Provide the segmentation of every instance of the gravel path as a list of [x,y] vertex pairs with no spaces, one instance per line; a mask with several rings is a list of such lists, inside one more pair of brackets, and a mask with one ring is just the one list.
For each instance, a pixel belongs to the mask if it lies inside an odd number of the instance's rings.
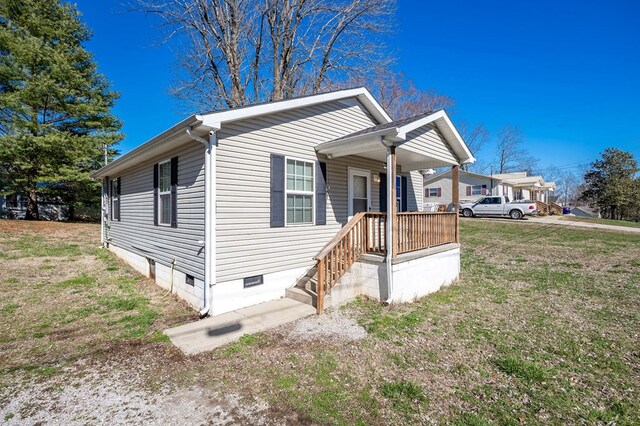
[[281,330],[286,330],[286,338],[289,340],[299,341],[320,340],[342,341],[344,342],[361,340],[367,336],[366,330],[353,319],[339,310],[334,310],[321,315],[316,315],[304,318],[299,320],[293,324],[282,328]]
[[118,425],[147,424],[180,425],[187,424],[208,424],[221,425],[244,424],[259,425],[274,424],[268,417],[269,405],[264,401],[247,402],[234,394],[216,395],[202,389],[175,389],[141,390],[137,373],[131,370],[116,372],[112,370],[108,374],[94,373],[78,375],[69,374],[70,379],[61,384],[61,379],[42,382],[29,382],[14,389],[3,389],[0,393],[0,420],[9,425],[40,424],[73,425],[100,424]]

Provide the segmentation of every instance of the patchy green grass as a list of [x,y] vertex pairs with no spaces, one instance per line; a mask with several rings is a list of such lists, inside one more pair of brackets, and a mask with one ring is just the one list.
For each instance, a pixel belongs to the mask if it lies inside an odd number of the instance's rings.
[[513,356],[509,356],[498,359],[494,361],[495,366],[500,370],[509,375],[515,376],[530,382],[543,382],[547,376],[545,370],[541,367],[532,362]]
[[460,281],[414,303],[386,307],[361,297],[343,309],[369,332],[367,339],[348,343],[324,337],[308,341],[288,341],[289,328],[242,337],[239,341],[195,357],[184,357],[169,345],[163,328],[196,317],[181,304],[130,270],[109,252],[95,249],[98,227],[91,243],[75,237],[74,225],[40,232],[45,246],[78,245],[81,253],[34,257],[3,241],[23,239],[0,228],[0,252],[22,258],[0,258],[0,330],[10,330],[0,336],[0,386],[16,383],[22,376],[49,381],[63,374],[67,365],[77,359],[102,365],[105,358],[121,363],[145,376],[152,386],[206,390],[240,396],[250,402],[257,398],[268,401],[270,416],[284,424],[366,425],[371,424],[537,425],[541,424],[640,425],[640,311],[640,238],[634,234],[588,229],[461,219],[462,267]]
[[109,251],[98,248],[99,226],[91,224],[71,224],[38,222],[0,221],[0,295],[0,353],[0,387],[16,379],[15,373],[28,377],[52,378],[62,373],[64,366],[82,357],[98,357],[120,350],[121,345],[167,345],[167,340],[162,331],[167,325],[186,320],[194,314],[174,298],[163,298],[163,291],[126,267]]
[[411,415],[417,413],[422,405],[428,401],[424,390],[421,386],[406,380],[401,381],[387,382],[380,385],[380,391],[381,395],[388,399],[392,406],[392,408],[407,418],[411,418]]
[[563,220],[578,222],[592,223],[627,227],[640,228],[640,223],[636,222],[621,220],[616,220],[600,218],[586,218],[571,216],[563,216],[562,219]]

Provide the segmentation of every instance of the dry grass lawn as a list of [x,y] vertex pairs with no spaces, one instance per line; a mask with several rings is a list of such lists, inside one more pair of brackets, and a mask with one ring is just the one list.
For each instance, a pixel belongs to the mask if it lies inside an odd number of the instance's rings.
[[[640,424],[640,239],[637,235],[597,230],[484,221],[462,220],[463,270],[460,282],[415,303],[384,308],[371,301],[359,300],[344,308],[344,314],[357,320],[368,332],[366,339],[350,342],[329,338],[302,343],[287,337],[292,329],[287,327],[264,334],[245,336],[238,342],[203,355],[185,358],[160,333],[167,326],[196,319],[194,313],[172,296],[136,274],[108,252],[98,249],[99,226],[88,224],[32,223],[0,221],[0,414],[10,423],[41,418],[60,421],[67,412],[89,403],[79,390],[75,406],[46,405],[46,401],[19,402],[35,387],[50,389],[48,398],[68,398],[69,388],[64,385],[85,376],[93,387],[103,386],[102,376],[126,385],[130,381],[142,395],[164,394],[179,414],[188,402],[175,395],[208,395],[197,402],[198,422],[270,424]],[[165,399],[158,401],[136,394],[136,398],[147,398],[149,409],[170,417]],[[90,424],[116,415],[107,411],[77,420]],[[151,422],[152,417],[128,417],[121,422]],[[117,409],[125,411],[131,408],[124,401]]]

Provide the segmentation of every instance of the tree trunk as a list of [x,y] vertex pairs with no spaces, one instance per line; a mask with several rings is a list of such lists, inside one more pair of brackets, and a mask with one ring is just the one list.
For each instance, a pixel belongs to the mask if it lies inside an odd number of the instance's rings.
[[68,220],[71,221],[75,221],[75,203],[71,202],[68,206]]
[[39,220],[39,215],[37,197],[37,193],[35,187],[28,192],[27,197],[27,206],[25,216],[25,220]]

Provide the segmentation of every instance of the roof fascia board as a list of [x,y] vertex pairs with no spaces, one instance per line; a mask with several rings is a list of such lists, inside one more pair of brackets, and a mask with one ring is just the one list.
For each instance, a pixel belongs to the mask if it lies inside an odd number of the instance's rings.
[[[501,179],[494,177],[490,175],[486,175],[460,170],[460,175],[466,175],[473,176],[489,180],[497,181],[498,184],[507,183]],[[434,175],[429,178],[426,178],[424,181],[425,184],[433,181],[446,175],[451,173],[451,169],[443,172]]]
[[366,88],[360,87],[361,88],[350,89],[305,97],[286,100],[224,111],[210,113],[202,115],[204,125],[215,127],[223,123],[231,122],[249,118],[301,108],[338,100],[354,97],[358,99],[373,116],[383,124],[393,121],[372,96]]
[[188,128],[196,127],[202,124],[201,117],[194,115],[192,115],[156,136],[143,144],[121,156],[115,160],[90,174],[92,178],[97,179],[103,177],[109,176],[112,170],[118,168],[133,160],[140,155],[152,150],[168,139]]

